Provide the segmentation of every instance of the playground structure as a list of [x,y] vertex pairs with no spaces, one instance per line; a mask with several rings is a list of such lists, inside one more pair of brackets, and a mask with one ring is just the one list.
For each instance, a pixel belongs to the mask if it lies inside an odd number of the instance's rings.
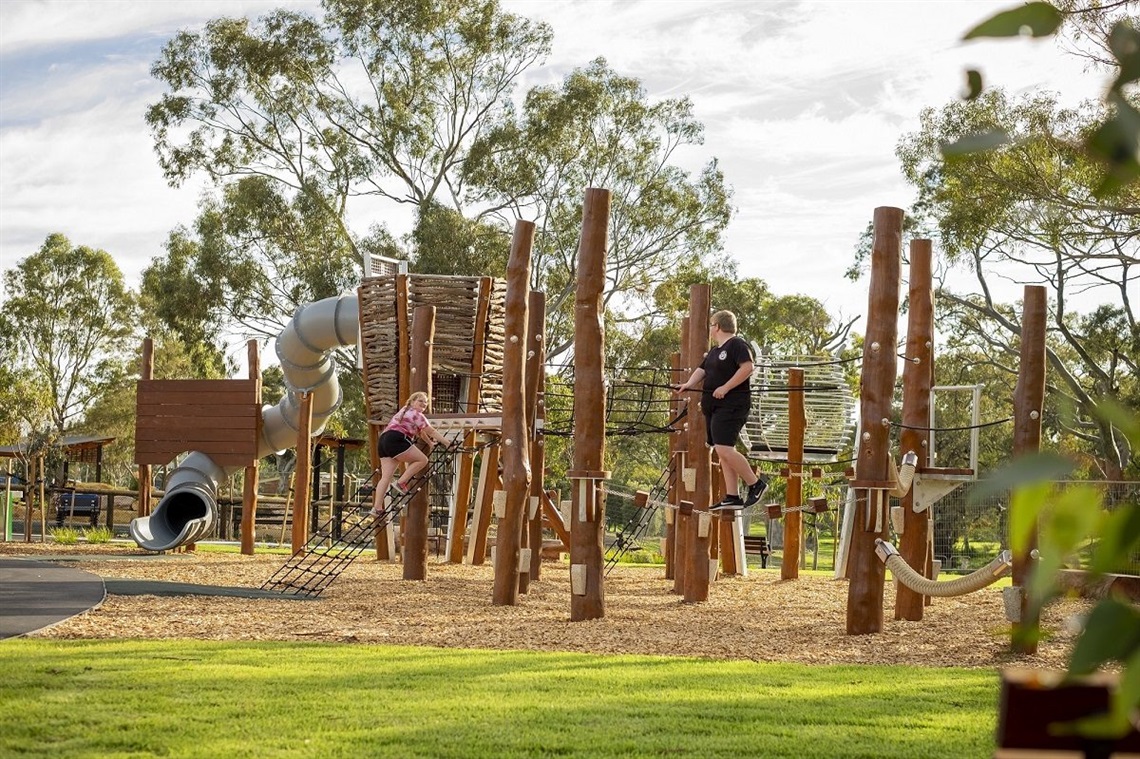
[[[131,525],[139,544],[160,550],[195,539],[209,526],[218,481],[253,457],[300,442],[298,467],[308,466],[300,452],[340,402],[329,352],[341,345],[360,344],[368,413],[373,425],[382,425],[403,397],[421,388],[433,396],[432,422],[454,442],[437,457],[407,504],[388,504],[373,528],[378,559],[395,559],[394,517],[401,507],[405,579],[424,578],[430,487],[448,490],[448,560],[483,562],[492,518],[498,519],[491,556],[496,569],[495,603],[511,603],[537,575],[544,520],[570,552],[573,620],[604,616],[604,523],[607,471],[602,469],[607,413],[599,275],[604,269],[609,194],[587,193],[580,252],[573,393],[574,441],[570,502],[564,505],[542,486],[542,449],[541,310],[529,288],[529,251],[534,228],[520,221],[512,242],[507,281],[398,274],[364,279],[357,295],[329,299],[299,309],[276,343],[290,392],[242,433],[258,432],[256,448],[246,440],[230,461],[217,462],[206,453],[193,454],[170,476],[168,491],[153,513]],[[862,367],[859,434],[842,546],[849,582],[848,633],[859,634],[881,629],[884,572],[875,552],[914,569],[894,573],[916,582],[900,582],[896,617],[917,620],[933,592],[925,583],[935,580],[928,507],[939,495],[976,476],[974,470],[932,467],[933,311],[930,305],[929,241],[912,242],[911,311],[905,358],[901,470],[890,447],[890,410],[897,360],[895,351],[901,254],[901,210],[877,208],[867,338]],[[820,464],[834,464],[851,431],[854,400],[835,361],[795,359],[758,361],[756,401],[746,431],[753,459],[783,464],[780,474],[788,479],[784,505],[769,504],[769,516],[783,519],[784,556],[799,557],[801,516],[831,510],[825,498],[803,499],[804,478],[820,478]],[[718,574],[746,574],[744,536],[738,516],[708,512],[718,486],[698,404],[678,401],[670,413],[670,459],[657,487],[632,499],[646,514],[664,504],[666,576],[686,602],[703,601]],[[680,352],[674,359],[674,379],[687,376],[705,353],[710,296],[708,285],[694,285]],[[294,566],[344,538],[342,519],[314,531],[294,518]],[[897,554],[883,547],[893,516],[903,542]],[[632,536],[619,536],[619,551],[631,544],[646,520],[640,514],[631,523]],[[781,562],[784,580],[798,576],[798,560]],[[470,500],[476,457],[482,458],[475,498]],[[239,408],[257,407],[245,386]],[[903,500],[893,511],[889,497]]]

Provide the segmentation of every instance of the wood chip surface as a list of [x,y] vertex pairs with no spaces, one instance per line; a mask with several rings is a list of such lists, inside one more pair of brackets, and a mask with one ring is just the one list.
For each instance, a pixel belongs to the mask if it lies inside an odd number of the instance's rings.
[[[753,570],[748,578],[722,578],[711,584],[708,601],[687,605],[674,592],[661,567],[617,566],[605,580],[605,618],[571,623],[569,569],[565,563],[544,563],[540,580],[513,606],[492,605],[493,567],[430,563],[426,581],[404,581],[399,563],[379,562],[367,555],[358,559],[315,601],[207,597],[111,596],[98,608],[33,635],[50,638],[117,638],[243,640],[306,640],[488,649],[663,655],[808,663],[991,667],[1014,664],[1063,669],[1076,634],[1076,620],[1090,608],[1088,602],[1069,598],[1048,607],[1042,621],[1047,634],[1035,657],[1012,657],[1000,590],[989,588],[967,596],[933,600],[920,623],[893,620],[894,586],[888,581],[884,591],[884,631],[871,635],[848,636],[845,631],[847,583],[813,575],[781,582],[778,569]],[[75,547],[0,542],[0,555],[100,555],[68,564],[102,576],[257,588],[286,561],[283,555],[246,556],[202,552],[155,555],[119,545]]]

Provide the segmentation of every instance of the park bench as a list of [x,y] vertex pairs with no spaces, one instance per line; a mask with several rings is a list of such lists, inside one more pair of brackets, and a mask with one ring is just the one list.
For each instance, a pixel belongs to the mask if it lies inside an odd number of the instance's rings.
[[755,555],[760,557],[762,568],[766,568],[769,556],[771,552],[765,536],[744,536],[744,549],[745,555]]
[[79,493],[72,491],[62,491],[55,494],[55,523],[57,527],[62,527],[65,521],[77,517],[84,517],[88,518],[92,527],[97,526],[100,513],[100,495],[92,493]]

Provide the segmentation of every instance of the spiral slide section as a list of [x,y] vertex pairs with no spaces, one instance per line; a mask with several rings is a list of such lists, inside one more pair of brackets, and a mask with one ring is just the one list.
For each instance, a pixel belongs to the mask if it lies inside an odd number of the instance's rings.
[[928,579],[908,565],[893,545],[879,538],[876,542],[876,554],[885,564],[897,581],[912,591],[926,596],[945,597],[964,595],[981,589],[995,582],[1009,572],[1012,565],[1011,552],[1007,550],[1002,552],[986,566],[964,576],[951,581],[937,581]]
[[[301,306],[275,340],[275,351],[283,371],[287,392],[277,406],[264,406],[262,412],[262,433],[257,454],[259,458],[295,446],[299,427],[300,393],[312,393],[312,436],[320,434],[327,420],[341,404],[341,394],[331,352],[337,347],[357,344],[359,332],[359,309],[356,295],[341,295]],[[195,450],[167,478],[165,494],[150,515],[132,520],[129,528],[131,536],[141,548],[156,551],[168,550],[201,539],[210,533],[218,517],[216,497],[220,483],[242,467],[223,468],[214,463],[208,455]]]

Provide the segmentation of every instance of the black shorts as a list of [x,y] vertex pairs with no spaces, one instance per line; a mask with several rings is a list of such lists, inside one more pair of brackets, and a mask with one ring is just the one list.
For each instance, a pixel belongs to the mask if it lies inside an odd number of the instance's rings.
[[413,441],[401,432],[394,430],[390,430],[382,433],[378,441],[378,448],[381,457],[388,458],[394,458],[408,450],[412,446]]
[[735,446],[740,432],[746,421],[750,410],[748,406],[718,406],[713,408],[711,412],[706,414],[706,428],[708,445],[713,446],[718,445]]

